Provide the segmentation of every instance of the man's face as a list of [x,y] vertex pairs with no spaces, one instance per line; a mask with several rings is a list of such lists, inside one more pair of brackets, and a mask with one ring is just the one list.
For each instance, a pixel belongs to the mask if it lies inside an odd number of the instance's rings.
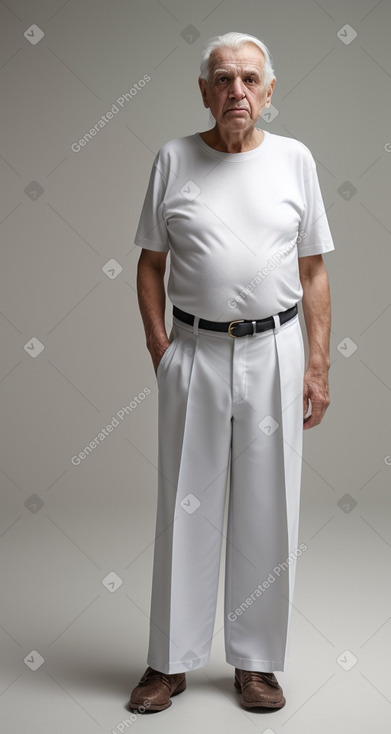
[[233,132],[239,132],[255,125],[264,107],[269,107],[276,80],[272,81],[267,88],[265,87],[263,69],[265,60],[262,51],[252,43],[247,43],[236,49],[222,47],[211,53],[210,60],[210,72],[209,83],[199,77],[199,84],[205,107],[209,108],[218,125],[223,127]]

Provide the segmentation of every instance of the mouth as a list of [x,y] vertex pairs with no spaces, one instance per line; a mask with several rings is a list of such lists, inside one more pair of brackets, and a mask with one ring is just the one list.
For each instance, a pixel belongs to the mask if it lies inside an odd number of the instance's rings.
[[248,114],[248,110],[245,110],[244,107],[236,107],[230,110],[226,110],[225,114],[228,115],[232,115],[235,117],[241,117]]

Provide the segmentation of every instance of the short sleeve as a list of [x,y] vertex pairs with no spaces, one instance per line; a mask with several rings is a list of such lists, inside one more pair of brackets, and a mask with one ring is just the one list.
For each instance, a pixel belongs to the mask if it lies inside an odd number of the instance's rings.
[[164,177],[158,166],[158,156],[156,156],[153,164],[145,197],[139,221],[134,240],[134,244],[147,249],[159,252],[169,252],[169,247],[168,235],[163,214],[164,208],[164,197],[166,186],[166,182]]
[[315,162],[311,154],[310,167],[304,182],[305,206],[300,225],[300,230],[297,243],[298,257],[320,254],[329,252],[335,249],[324,205],[318,178]]

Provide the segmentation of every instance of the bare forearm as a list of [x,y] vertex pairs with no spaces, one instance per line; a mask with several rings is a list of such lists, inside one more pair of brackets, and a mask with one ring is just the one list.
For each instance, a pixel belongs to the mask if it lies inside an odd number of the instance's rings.
[[302,304],[308,337],[310,351],[308,367],[304,376],[303,395],[303,407],[304,415],[307,415],[311,401],[311,414],[304,418],[303,429],[310,429],[320,423],[330,403],[328,376],[330,365],[330,351],[329,347],[331,320],[331,310],[329,284],[327,270],[320,256],[309,256],[300,263],[300,273],[303,290]]
[[164,283],[164,272],[156,268],[139,263],[137,274],[137,289],[139,306],[145,332],[147,348],[151,355],[155,369],[159,361],[169,342],[164,321],[166,297]]
[[138,267],[137,282],[137,289],[139,306],[144,326],[147,347],[149,342],[158,340],[160,338],[164,340],[166,334],[164,322],[165,304],[165,294],[164,283],[162,275],[157,269],[145,266]]
[[309,362],[309,368],[323,370],[328,370],[330,366],[330,343],[331,309],[329,283],[327,271],[325,267],[312,277],[310,276],[302,280],[303,293],[302,304],[308,337],[310,351]]

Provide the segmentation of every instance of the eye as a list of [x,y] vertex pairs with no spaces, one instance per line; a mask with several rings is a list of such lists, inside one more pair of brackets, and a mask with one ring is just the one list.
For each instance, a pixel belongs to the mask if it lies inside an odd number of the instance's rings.
[[248,77],[247,80],[248,81],[254,82],[255,84],[255,79],[252,77]]

